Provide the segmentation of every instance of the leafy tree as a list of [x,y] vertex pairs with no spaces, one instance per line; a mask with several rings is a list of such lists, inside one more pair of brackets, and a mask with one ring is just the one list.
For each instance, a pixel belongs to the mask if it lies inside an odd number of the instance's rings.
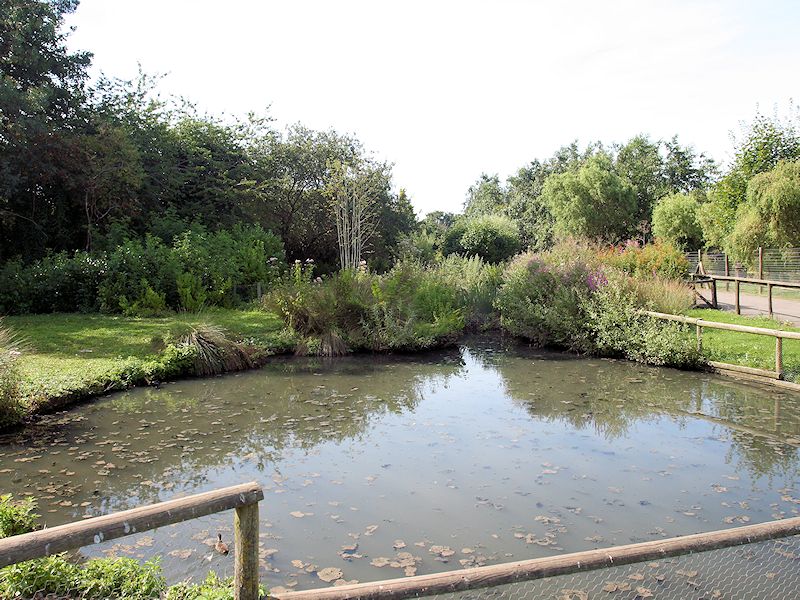
[[800,245],[800,161],[781,161],[771,170],[757,175],[751,179],[748,185],[746,202],[738,209],[736,223],[728,240],[727,249],[740,260],[752,261],[758,246],[777,247],[792,247]]
[[605,153],[598,153],[591,157],[581,167],[548,177],[543,187],[542,196],[554,217],[554,234],[563,237],[576,236],[615,242],[627,237],[632,229],[636,214],[636,198],[633,186],[614,172],[611,157]]
[[464,214],[468,216],[473,216],[487,214],[500,214],[504,213],[507,207],[506,191],[504,190],[497,174],[491,176],[484,173],[480,177],[468,190],[467,197],[464,207]]
[[681,249],[697,249],[702,243],[702,231],[697,220],[697,215],[699,203],[695,194],[675,193],[660,199],[654,208],[652,218],[654,237],[673,243]]
[[480,215],[466,221],[464,233],[461,237],[460,244],[463,254],[470,256],[476,255],[490,263],[497,263],[507,259],[519,252],[521,248],[521,241],[518,227],[510,218],[499,215]]
[[710,191],[709,202],[702,206],[699,215],[704,237],[708,246],[720,248],[728,244],[727,238],[732,232],[734,225],[737,221],[737,209],[746,201],[748,184],[755,175],[768,171],[774,167],[782,160],[795,160],[800,157],[800,134],[792,121],[782,120],[777,116],[769,117],[758,112],[751,123],[742,123],[742,130],[738,139],[734,138],[735,153],[732,163],[728,171]]
[[66,47],[66,33],[62,32],[64,15],[76,10],[77,0],[4,0],[0,14],[0,223],[4,234],[0,242],[0,256],[21,252],[28,254],[34,252],[46,241],[53,243],[53,231],[66,224],[64,187],[70,184],[69,170],[64,166],[73,153],[71,130],[80,125],[83,110],[84,88],[90,57],[89,53],[70,53]]

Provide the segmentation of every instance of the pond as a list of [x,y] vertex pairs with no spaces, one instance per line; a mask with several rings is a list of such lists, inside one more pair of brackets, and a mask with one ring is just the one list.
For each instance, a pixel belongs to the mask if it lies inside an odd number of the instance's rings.
[[[786,392],[751,386],[708,374],[646,367],[623,361],[569,356],[535,349],[498,337],[473,337],[457,349],[410,356],[356,356],[334,359],[279,358],[260,370],[204,380],[191,380],[115,394],[45,419],[0,441],[0,491],[37,496],[41,515],[48,526],[252,480],[263,484],[266,498],[261,504],[261,565],[266,586],[303,589],[324,585],[316,573],[331,566],[341,570],[346,581],[369,581],[549,555],[711,530],[799,515],[800,399]],[[209,569],[232,576],[233,558],[213,552],[217,534],[232,543],[232,515],[230,511],[83,549],[84,556],[159,556],[168,580],[201,579]]]

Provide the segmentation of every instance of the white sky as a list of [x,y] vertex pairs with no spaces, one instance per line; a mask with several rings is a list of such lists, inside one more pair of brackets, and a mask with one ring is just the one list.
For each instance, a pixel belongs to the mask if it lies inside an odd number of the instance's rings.
[[168,73],[161,90],[183,96],[213,114],[269,110],[281,127],[298,121],[310,127],[353,133],[375,154],[394,163],[395,185],[407,189],[417,211],[460,210],[467,188],[483,172],[509,175],[534,158],[545,158],[571,140],[623,141],[638,133],[680,139],[724,162],[730,149],[729,133],[759,108],[768,113],[798,97],[800,54],[800,2],[597,0],[537,1],[296,0],[272,1],[242,0],[84,0],[67,22],[76,27],[69,45],[94,52],[94,72],[124,78],[134,77],[139,61],[147,73]]

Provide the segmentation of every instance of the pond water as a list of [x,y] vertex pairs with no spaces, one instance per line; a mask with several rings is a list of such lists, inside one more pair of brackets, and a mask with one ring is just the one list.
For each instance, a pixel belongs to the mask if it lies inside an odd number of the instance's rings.
[[[755,523],[799,514],[800,398],[783,391],[752,387],[712,375],[646,367],[622,361],[575,357],[532,349],[507,339],[476,337],[449,351],[410,356],[356,356],[330,360],[282,358],[259,370],[205,380],[191,380],[115,394],[45,419],[23,431],[0,438],[0,491],[36,495],[41,515],[48,526],[252,480],[265,486],[265,499],[261,504],[262,578],[267,587],[309,588],[324,585],[316,572],[329,567],[340,569],[345,580],[368,581],[569,552]],[[83,549],[83,555],[159,556],[168,580],[201,579],[210,568],[225,576],[233,574],[233,557],[219,555],[210,547],[219,532],[232,547],[231,511]]]

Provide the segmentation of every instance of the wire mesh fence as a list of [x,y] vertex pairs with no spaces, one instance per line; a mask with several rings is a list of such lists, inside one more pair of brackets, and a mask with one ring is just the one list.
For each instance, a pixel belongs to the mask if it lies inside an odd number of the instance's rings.
[[733,600],[776,599],[787,600],[800,598],[800,535],[785,538],[649,561],[642,563],[612,567],[478,589],[436,595],[437,600],[499,600],[503,599],[528,600],[642,600],[649,598],[664,600]]
[[694,272],[701,259],[706,273],[713,275],[726,275],[744,278],[761,278],[777,281],[800,282],[800,248],[784,248],[782,249],[763,249],[760,261],[757,251],[748,261],[737,261],[723,252],[701,252],[695,251],[687,252],[686,256],[690,264],[690,272]]

